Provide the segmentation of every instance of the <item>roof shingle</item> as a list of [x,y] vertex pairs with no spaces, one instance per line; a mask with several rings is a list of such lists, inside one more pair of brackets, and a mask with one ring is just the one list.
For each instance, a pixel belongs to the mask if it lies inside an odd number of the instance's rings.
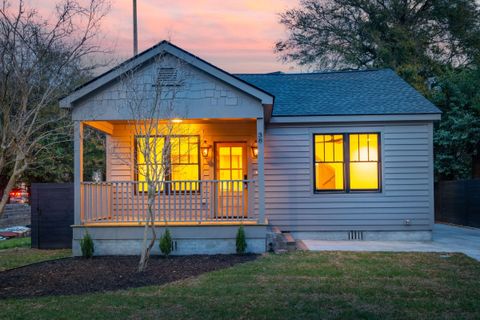
[[396,114],[430,114],[441,113],[439,109],[390,69],[354,71],[294,74],[282,73],[260,74],[240,74],[236,76],[274,95],[275,99],[273,111],[273,116],[310,116],[333,115],[373,115]]

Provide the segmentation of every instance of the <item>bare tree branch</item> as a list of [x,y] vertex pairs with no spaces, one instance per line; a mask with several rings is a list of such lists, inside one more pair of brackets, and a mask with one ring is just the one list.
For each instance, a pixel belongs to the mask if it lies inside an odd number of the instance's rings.
[[58,111],[57,100],[87,77],[95,65],[86,65],[84,59],[101,49],[96,41],[99,32],[100,24],[110,8],[107,0],[60,0],[56,6],[55,19],[49,23],[44,21],[35,9],[27,8],[24,0],[20,0],[16,8],[12,7],[7,0],[3,0],[0,11],[0,164],[0,174],[9,177],[0,205],[0,216],[8,199],[8,194],[23,173],[34,164],[40,152],[52,145],[59,130],[58,124],[64,122],[67,113]]

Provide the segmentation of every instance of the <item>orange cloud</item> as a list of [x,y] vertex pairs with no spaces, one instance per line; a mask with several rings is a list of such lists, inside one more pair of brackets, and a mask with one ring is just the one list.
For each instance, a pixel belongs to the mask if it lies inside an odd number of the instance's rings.
[[[280,70],[287,70],[293,66],[281,64],[273,51],[274,43],[278,40],[285,37],[284,29],[278,22],[278,14],[288,8],[296,5],[296,1],[288,0],[238,0],[232,1],[210,0],[178,0],[174,1],[160,0],[138,0],[139,40],[140,51],[145,49],[164,39],[170,39],[174,43],[211,62],[231,72],[268,72]],[[117,0],[112,2],[112,11],[105,24],[105,29],[112,34],[112,41],[117,43],[117,53],[124,58],[132,54],[131,19],[132,4],[131,0]]]
[[[291,69],[292,65],[285,65],[278,61],[278,56],[274,54],[273,49],[276,41],[286,36],[284,28],[278,22],[278,14],[298,4],[298,0],[137,0],[138,8],[139,50],[144,50],[164,39],[170,39],[175,44],[189,51],[230,72],[269,72],[281,70],[285,71]],[[114,47],[115,55],[120,58],[126,58],[132,55],[132,0],[111,0],[111,10],[104,21],[102,34],[107,44]],[[47,19],[50,15],[57,0],[29,0],[30,4],[38,9]]]

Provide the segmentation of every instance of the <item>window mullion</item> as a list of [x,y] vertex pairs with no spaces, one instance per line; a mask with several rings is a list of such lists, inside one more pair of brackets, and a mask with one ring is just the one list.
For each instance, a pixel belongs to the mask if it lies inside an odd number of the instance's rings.
[[163,173],[166,179],[166,181],[169,181],[168,186],[167,194],[171,195],[172,189],[172,141],[171,137],[166,136],[164,139],[164,144],[168,145],[167,146],[167,152],[168,154],[165,161],[169,161],[164,165],[164,167],[167,172],[167,174]]
[[344,134],[344,168],[345,186],[345,190],[348,194],[350,191],[350,169],[349,171],[350,163],[350,146],[349,148],[350,142],[350,135],[348,134]]

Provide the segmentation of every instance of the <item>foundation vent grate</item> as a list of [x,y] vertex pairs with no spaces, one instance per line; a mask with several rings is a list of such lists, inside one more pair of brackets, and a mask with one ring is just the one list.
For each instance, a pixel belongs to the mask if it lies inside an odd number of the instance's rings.
[[364,240],[364,232],[362,231],[357,231],[353,230],[348,232],[348,240]]

